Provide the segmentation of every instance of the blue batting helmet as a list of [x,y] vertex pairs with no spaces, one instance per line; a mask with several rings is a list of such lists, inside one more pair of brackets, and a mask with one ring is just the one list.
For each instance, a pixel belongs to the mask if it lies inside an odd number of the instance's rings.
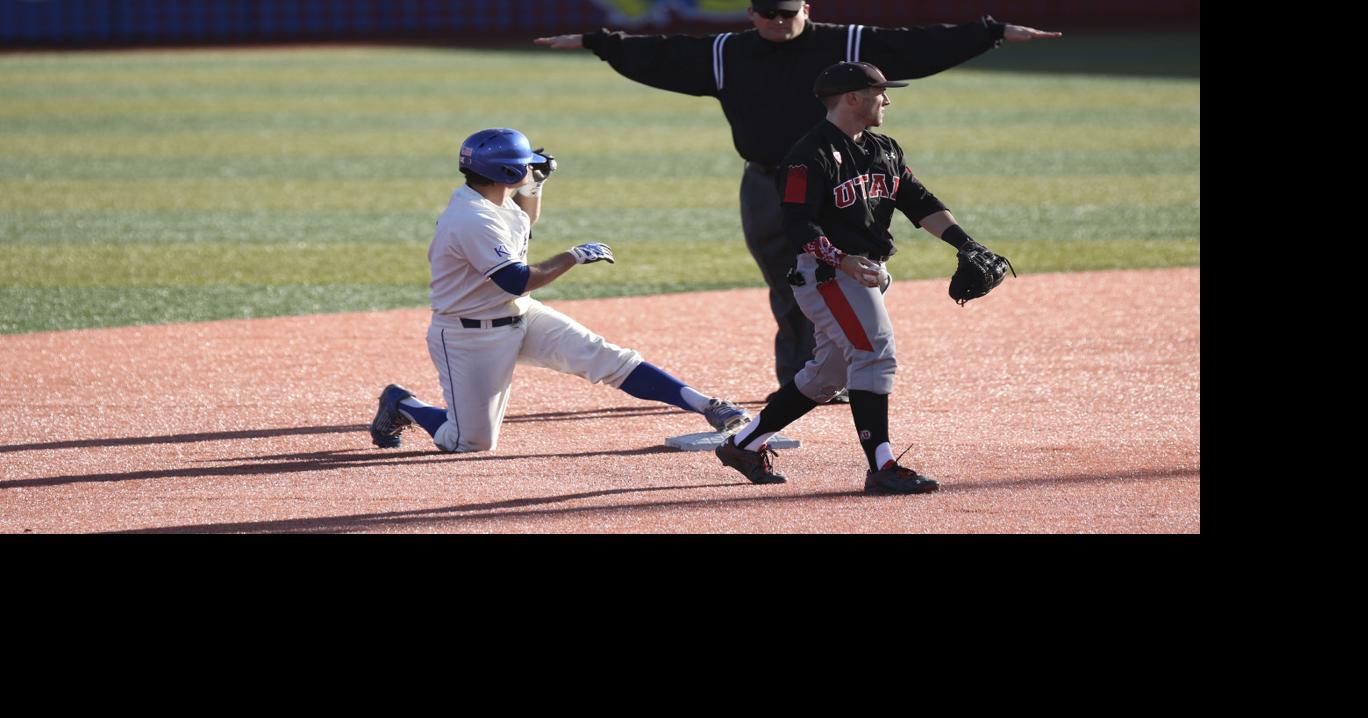
[[534,153],[526,136],[516,130],[508,128],[494,128],[480,131],[467,138],[461,146],[459,162],[460,167],[497,183],[515,184],[521,181],[527,173],[527,165],[545,162],[546,158]]

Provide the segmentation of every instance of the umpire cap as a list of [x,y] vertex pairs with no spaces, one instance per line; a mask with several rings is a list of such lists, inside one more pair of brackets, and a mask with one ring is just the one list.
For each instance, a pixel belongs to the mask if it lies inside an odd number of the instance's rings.
[[888,81],[880,70],[874,65],[863,62],[841,62],[825,68],[814,83],[814,94],[819,98],[870,88],[906,87],[909,83]]

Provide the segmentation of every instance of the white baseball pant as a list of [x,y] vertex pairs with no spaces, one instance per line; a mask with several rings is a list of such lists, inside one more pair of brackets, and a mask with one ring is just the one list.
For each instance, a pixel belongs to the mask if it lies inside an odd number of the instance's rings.
[[440,450],[451,452],[493,451],[497,446],[500,429],[510,395],[515,364],[523,363],[582,377],[592,383],[602,382],[617,388],[643,360],[638,352],[611,344],[573,319],[533,299],[519,324],[499,327],[464,328],[459,321],[435,316],[427,334],[429,353],[440,378],[447,407],[447,421],[439,429],[433,440]]

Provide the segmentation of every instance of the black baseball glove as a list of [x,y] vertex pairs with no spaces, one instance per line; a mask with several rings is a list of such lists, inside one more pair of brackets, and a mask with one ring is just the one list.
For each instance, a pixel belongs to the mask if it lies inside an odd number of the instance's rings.
[[546,158],[546,162],[531,164],[534,181],[539,182],[544,182],[557,168],[557,164],[556,159],[552,155],[545,153],[544,148],[538,148],[533,152]]
[[958,266],[949,283],[949,296],[962,306],[970,300],[984,296],[1001,283],[1009,270],[1016,276],[1015,270],[1007,259],[992,252],[978,242],[968,241],[957,254]]

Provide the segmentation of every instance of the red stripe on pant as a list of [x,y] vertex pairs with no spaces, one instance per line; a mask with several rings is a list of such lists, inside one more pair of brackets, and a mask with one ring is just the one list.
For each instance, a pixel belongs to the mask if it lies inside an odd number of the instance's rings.
[[853,308],[835,280],[818,283],[818,291],[847,338],[856,349],[873,352],[873,348]]

